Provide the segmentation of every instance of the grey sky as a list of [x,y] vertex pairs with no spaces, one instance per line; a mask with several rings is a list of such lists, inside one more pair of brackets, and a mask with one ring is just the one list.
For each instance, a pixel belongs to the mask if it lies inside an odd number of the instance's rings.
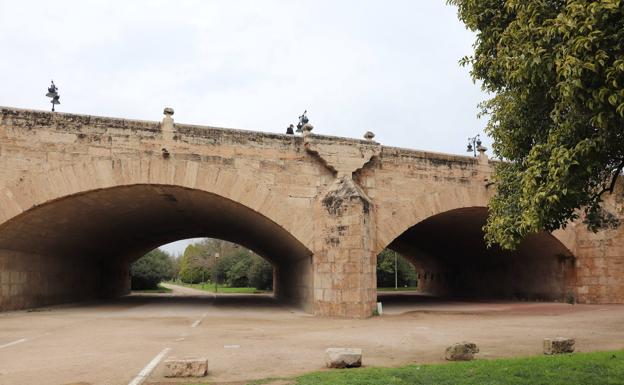
[[486,97],[457,61],[463,56],[470,54],[474,36],[457,20],[455,8],[446,5],[445,0],[337,1],[250,0],[174,1],[138,0],[122,2],[100,1],[19,1],[0,0],[0,43],[2,47],[0,105],[49,110],[50,104],[44,94],[51,78],[55,80],[62,97],[58,111],[150,120],[161,120],[163,106],[175,108],[175,120],[179,122],[275,132],[282,132],[307,108],[315,133],[360,138],[366,130],[372,130],[381,144],[465,155],[466,138],[480,132],[485,122],[476,119],[477,104]]

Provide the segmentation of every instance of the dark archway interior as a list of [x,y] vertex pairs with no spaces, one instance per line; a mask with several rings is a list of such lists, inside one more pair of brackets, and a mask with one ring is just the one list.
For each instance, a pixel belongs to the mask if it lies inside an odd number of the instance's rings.
[[217,238],[240,244],[254,251],[271,262],[276,270],[274,286],[276,295],[281,299],[309,309],[312,293],[312,253],[284,229],[257,212],[228,199],[202,191],[172,186],[150,185],[133,185],[93,191],[68,197],[31,209],[0,227],[0,262],[6,270],[15,276],[16,281],[24,281],[15,293],[2,299],[0,309],[19,308],[71,301],[98,296],[112,296],[126,293],[129,289],[129,264],[151,249],[176,240],[199,237]]
[[396,239],[389,247],[405,256],[416,266],[419,277],[419,289],[426,293],[445,297],[487,299],[562,300],[566,296],[568,284],[573,273],[574,265],[573,256],[560,242],[551,235],[546,233],[533,235],[524,240],[518,249],[512,252],[504,251],[497,247],[487,248],[482,229],[487,219],[487,208],[475,207],[455,210],[436,215],[413,226]]

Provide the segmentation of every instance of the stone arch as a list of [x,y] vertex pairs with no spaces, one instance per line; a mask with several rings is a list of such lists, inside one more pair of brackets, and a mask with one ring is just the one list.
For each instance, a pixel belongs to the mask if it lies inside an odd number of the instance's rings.
[[541,300],[563,300],[574,292],[575,278],[575,262],[571,249],[553,234],[543,233],[528,236],[515,251],[505,251],[495,247],[487,248],[484,241],[482,228],[487,218],[487,207],[483,205],[462,206],[449,202],[436,207],[452,208],[446,211],[438,212],[413,224],[385,246],[400,253],[415,265],[421,277],[418,288],[433,295],[471,298]]
[[308,248],[312,249],[313,233],[313,224],[303,215],[293,215],[294,207],[290,207],[290,197],[278,195],[268,187],[231,169],[221,168],[197,161],[191,161],[155,158],[146,159],[122,159],[104,160],[67,166],[43,173],[35,174],[10,186],[0,188],[0,226],[30,209],[69,196],[91,191],[114,187],[144,184],[175,186],[199,190],[217,195],[238,203],[255,211],[282,227]]
[[[562,300],[575,291],[576,271],[574,260],[575,247],[573,229],[560,230],[550,234],[538,234],[528,237],[517,253],[487,250],[483,241],[481,229],[486,220],[488,202],[495,191],[482,185],[456,185],[439,186],[430,190],[426,189],[397,198],[392,196],[375,206],[378,213],[376,242],[374,250],[375,256],[385,248],[390,248],[400,253],[418,267],[421,277],[427,276],[427,285],[423,289],[441,295],[457,295],[456,291],[443,281],[458,280],[456,287],[464,287],[459,291],[479,291],[478,296],[485,295],[492,291],[503,293],[501,297],[537,299]],[[460,274],[469,275],[487,280],[488,271],[513,276],[513,268],[521,272],[522,278],[515,279],[511,288],[498,281],[497,285],[479,287],[474,281],[462,285]],[[454,224],[445,229],[442,224],[433,222],[450,215],[455,215],[466,220],[472,216],[471,224],[462,226]],[[437,239],[442,245],[439,251],[431,245],[420,247],[418,239],[435,239],[435,233],[428,230],[434,228],[438,231],[446,231],[446,237]],[[461,243],[465,249],[479,250],[474,254],[446,247],[445,243]],[[460,237],[453,231],[465,231],[469,228],[473,231],[474,243]],[[472,267],[469,262],[463,263],[460,258],[455,259],[445,256],[444,252],[458,254],[474,262]],[[542,281],[555,282],[551,285],[540,285]],[[543,259],[532,258],[533,254],[539,254]]]
[[377,233],[375,250],[376,255],[389,245],[398,237],[416,224],[438,214],[462,208],[477,207],[486,207],[492,192],[487,190],[483,187],[473,187],[457,188],[457,186],[452,186],[447,188],[424,192],[417,195],[407,197],[397,203],[391,202],[382,204],[377,207],[378,214]]
[[[205,236],[211,236],[239,243],[258,252],[277,266],[276,275],[277,293],[284,299],[308,310],[312,308],[313,275],[312,270],[312,253],[309,246],[311,233],[297,218],[309,219],[304,215],[294,216],[295,207],[290,205],[287,199],[272,193],[271,189],[231,171],[188,161],[152,160],[146,161],[104,161],[65,167],[46,174],[39,174],[2,190],[0,194],[0,265],[8,267],[1,273],[10,275],[11,294],[0,297],[0,310],[7,310],[91,298],[96,295],[119,295],[128,291],[128,263],[150,249],[177,239]],[[102,241],[97,238],[100,229],[89,224],[88,216],[94,216],[94,223],[109,237]],[[72,288],[86,286],[84,297],[75,297]],[[235,218],[221,223],[218,215]],[[55,219],[52,224],[39,225],[51,218]],[[54,282],[68,282],[63,287],[55,286]],[[166,201],[179,203],[175,209]],[[69,217],[66,221],[63,213],[71,213]],[[110,282],[104,289],[101,282]],[[173,223],[169,228],[168,217]]]

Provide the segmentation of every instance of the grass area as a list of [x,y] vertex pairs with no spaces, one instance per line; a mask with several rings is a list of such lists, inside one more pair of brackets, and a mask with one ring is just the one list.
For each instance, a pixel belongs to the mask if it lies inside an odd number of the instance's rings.
[[137,293],[168,293],[172,292],[172,290],[159,284],[156,289],[138,290],[132,290],[132,292]]
[[[413,365],[397,368],[368,368],[333,370],[311,373],[290,379],[296,385],[620,385],[624,384],[624,350],[608,352],[583,353],[555,356],[538,356],[526,358],[486,360],[429,365]],[[271,384],[276,378],[249,382],[249,385]]]
[[387,292],[400,291],[416,291],[417,289],[417,287],[399,287],[395,289],[394,287],[379,287],[378,286],[377,291]]
[[[231,287],[218,285],[217,292],[222,293],[245,293],[249,294],[260,293],[267,293],[267,291],[259,290],[255,288],[245,287]],[[171,282],[171,284],[182,286],[205,291],[210,292],[214,292],[215,288],[214,284],[210,283],[201,284],[190,284],[179,282]]]
[[482,360],[434,365],[408,366],[400,368],[366,368],[355,370],[330,371],[311,373],[297,378],[297,385],[321,385],[325,384],[340,385],[418,385],[422,384],[451,385],[559,385],[607,385],[624,384],[624,351],[551,356],[541,356],[525,358],[497,360]]

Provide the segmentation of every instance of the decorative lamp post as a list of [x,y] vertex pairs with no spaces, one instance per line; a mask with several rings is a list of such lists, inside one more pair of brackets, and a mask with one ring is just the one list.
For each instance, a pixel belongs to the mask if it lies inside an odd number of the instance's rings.
[[53,81],[51,81],[51,85],[48,88],[48,93],[45,95],[50,98],[51,98],[52,110],[53,113],[55,110],[55,105],[61,104],[60,103],[60,96],[58,93],[58,89],[55,85]]
[[480,139],[480,135],[478,133],[476,136],[468,138],[468,143],[466,152],[472,152],[474,157],[478,156],[477,155],[477,151],[482,147],[482,143]]

